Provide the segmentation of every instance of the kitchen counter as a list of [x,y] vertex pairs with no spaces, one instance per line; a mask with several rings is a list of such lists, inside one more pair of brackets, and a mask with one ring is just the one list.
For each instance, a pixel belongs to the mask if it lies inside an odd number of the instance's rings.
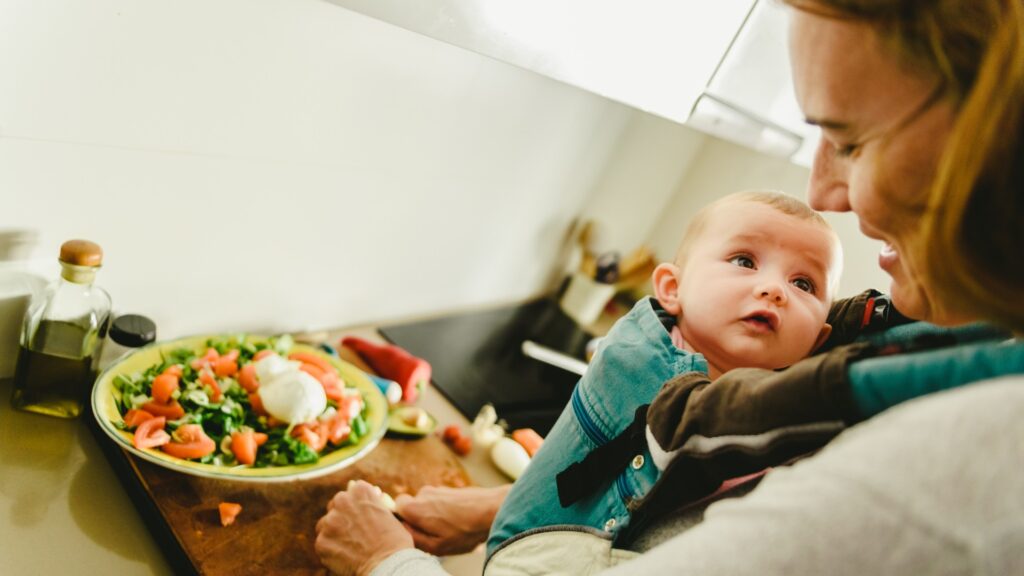
[[[17,411],[10,407],[11,379],[0,380],[0,553],[4,575],[51,574],[173,574],[156,540],[152,537],[101,450],[97,440],[84,419],[66,420]],[[481,486],[499,485],[509,481],[491,464],[484,451],[475,450],[461,461],[474,483]],[[423,395],[420,405],[437,418],[440,425],[452,423],[468,426],[467,420],[432,387]],[[482,551],[445,559],[445,567],[455,575],[480,574],[482,564]],[[343,332],[383,341],[372,328],[364,327]],[[340,333],[331,335],[329,341],[335,342]]]

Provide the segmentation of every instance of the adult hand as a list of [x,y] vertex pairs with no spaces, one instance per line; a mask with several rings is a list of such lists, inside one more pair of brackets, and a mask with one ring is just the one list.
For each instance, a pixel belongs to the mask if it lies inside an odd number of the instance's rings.
[[415,543],[416,547],[434,555],[448,555],[468,552],[485,541],[494,519],[511,486],[506,485],[492,488],[473,487],[457,488],[427,486],[421,489],[415,497],[401,495],[396,498],[396,507]]
[[413,539],[391,512],[382,505],[380,489],[363,481],[356,481],[349,484],[348,490],[337,493],[328,504],[328,513],[317,522],[315,549],[322,563],[334,573],[342,575],[367,575],[382,561],[395,552],[413,547]]

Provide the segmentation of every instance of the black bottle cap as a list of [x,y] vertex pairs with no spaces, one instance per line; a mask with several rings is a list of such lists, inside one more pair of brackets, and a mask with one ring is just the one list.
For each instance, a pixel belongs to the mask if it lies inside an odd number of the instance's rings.
[[156,327],[154,322],[145,316],[133,314],[125,314],[117,317],[112,324],[109,334],[112,340],[123,346],[130,347],[140,347],[153,342],[156,338]]

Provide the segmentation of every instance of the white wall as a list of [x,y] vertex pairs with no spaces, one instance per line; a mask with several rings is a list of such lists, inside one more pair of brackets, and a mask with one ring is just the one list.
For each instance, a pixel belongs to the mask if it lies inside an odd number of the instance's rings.
[[690,168],[692,161],[700,152],[705,141],[710,138],[691,128],[639,111],[634,114],[620,138],[594,188],[593,194],[584,208],[582,219],[593,220],[592,248],[597,254],[614,249],[625,255],[645,243],[665,207],[679,191],[679,184]]
[[623,106],[530,73],[313,0],[5,0],[0,11],[0,227],[34,227],[42,233],[35,256],[48,262],[47,272],[56,277],[55,255],[62,240],[85,236],[102,244],[107,258],[97,281],[111,292],[117,311],[145,313],[157,321],[162,337],[225,330],[279,331],[341,326],[527,297],[551,287],[567,230],[584,205],[633,111]]
[[[805,199],[809,173],[808,169],[774,157],[767,156],[719,139],[708,137],[693,159],[689,163],[689,169],[680,181],[674,194],[650,233],[650,244],[660,259],[668,260],[673,257],[687,225],[696,212],[711,201],[733,192],[751,189],[775,189]],[[856,219],[852,214],[836,214],[826,213],[825,217],[835,229],[843,246],[845,264],[839,291],[840,296],[852,295],[870,287],[886,291],[889,285],[888,276],[877,267],[877,256],[882,244],[864,237],[858,230]]]

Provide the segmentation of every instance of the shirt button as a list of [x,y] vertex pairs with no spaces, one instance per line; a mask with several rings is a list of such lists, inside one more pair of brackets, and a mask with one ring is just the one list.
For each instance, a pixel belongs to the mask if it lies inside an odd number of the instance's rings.
[[645,460],[643,454],[637,454],[632,460],[631,466],[634,470],[638,470],[644,466]]
[[607,520],[604,526],[604,530],[609,532],[615,527],[617,523],[615,519],[613,518],[612,518]]

